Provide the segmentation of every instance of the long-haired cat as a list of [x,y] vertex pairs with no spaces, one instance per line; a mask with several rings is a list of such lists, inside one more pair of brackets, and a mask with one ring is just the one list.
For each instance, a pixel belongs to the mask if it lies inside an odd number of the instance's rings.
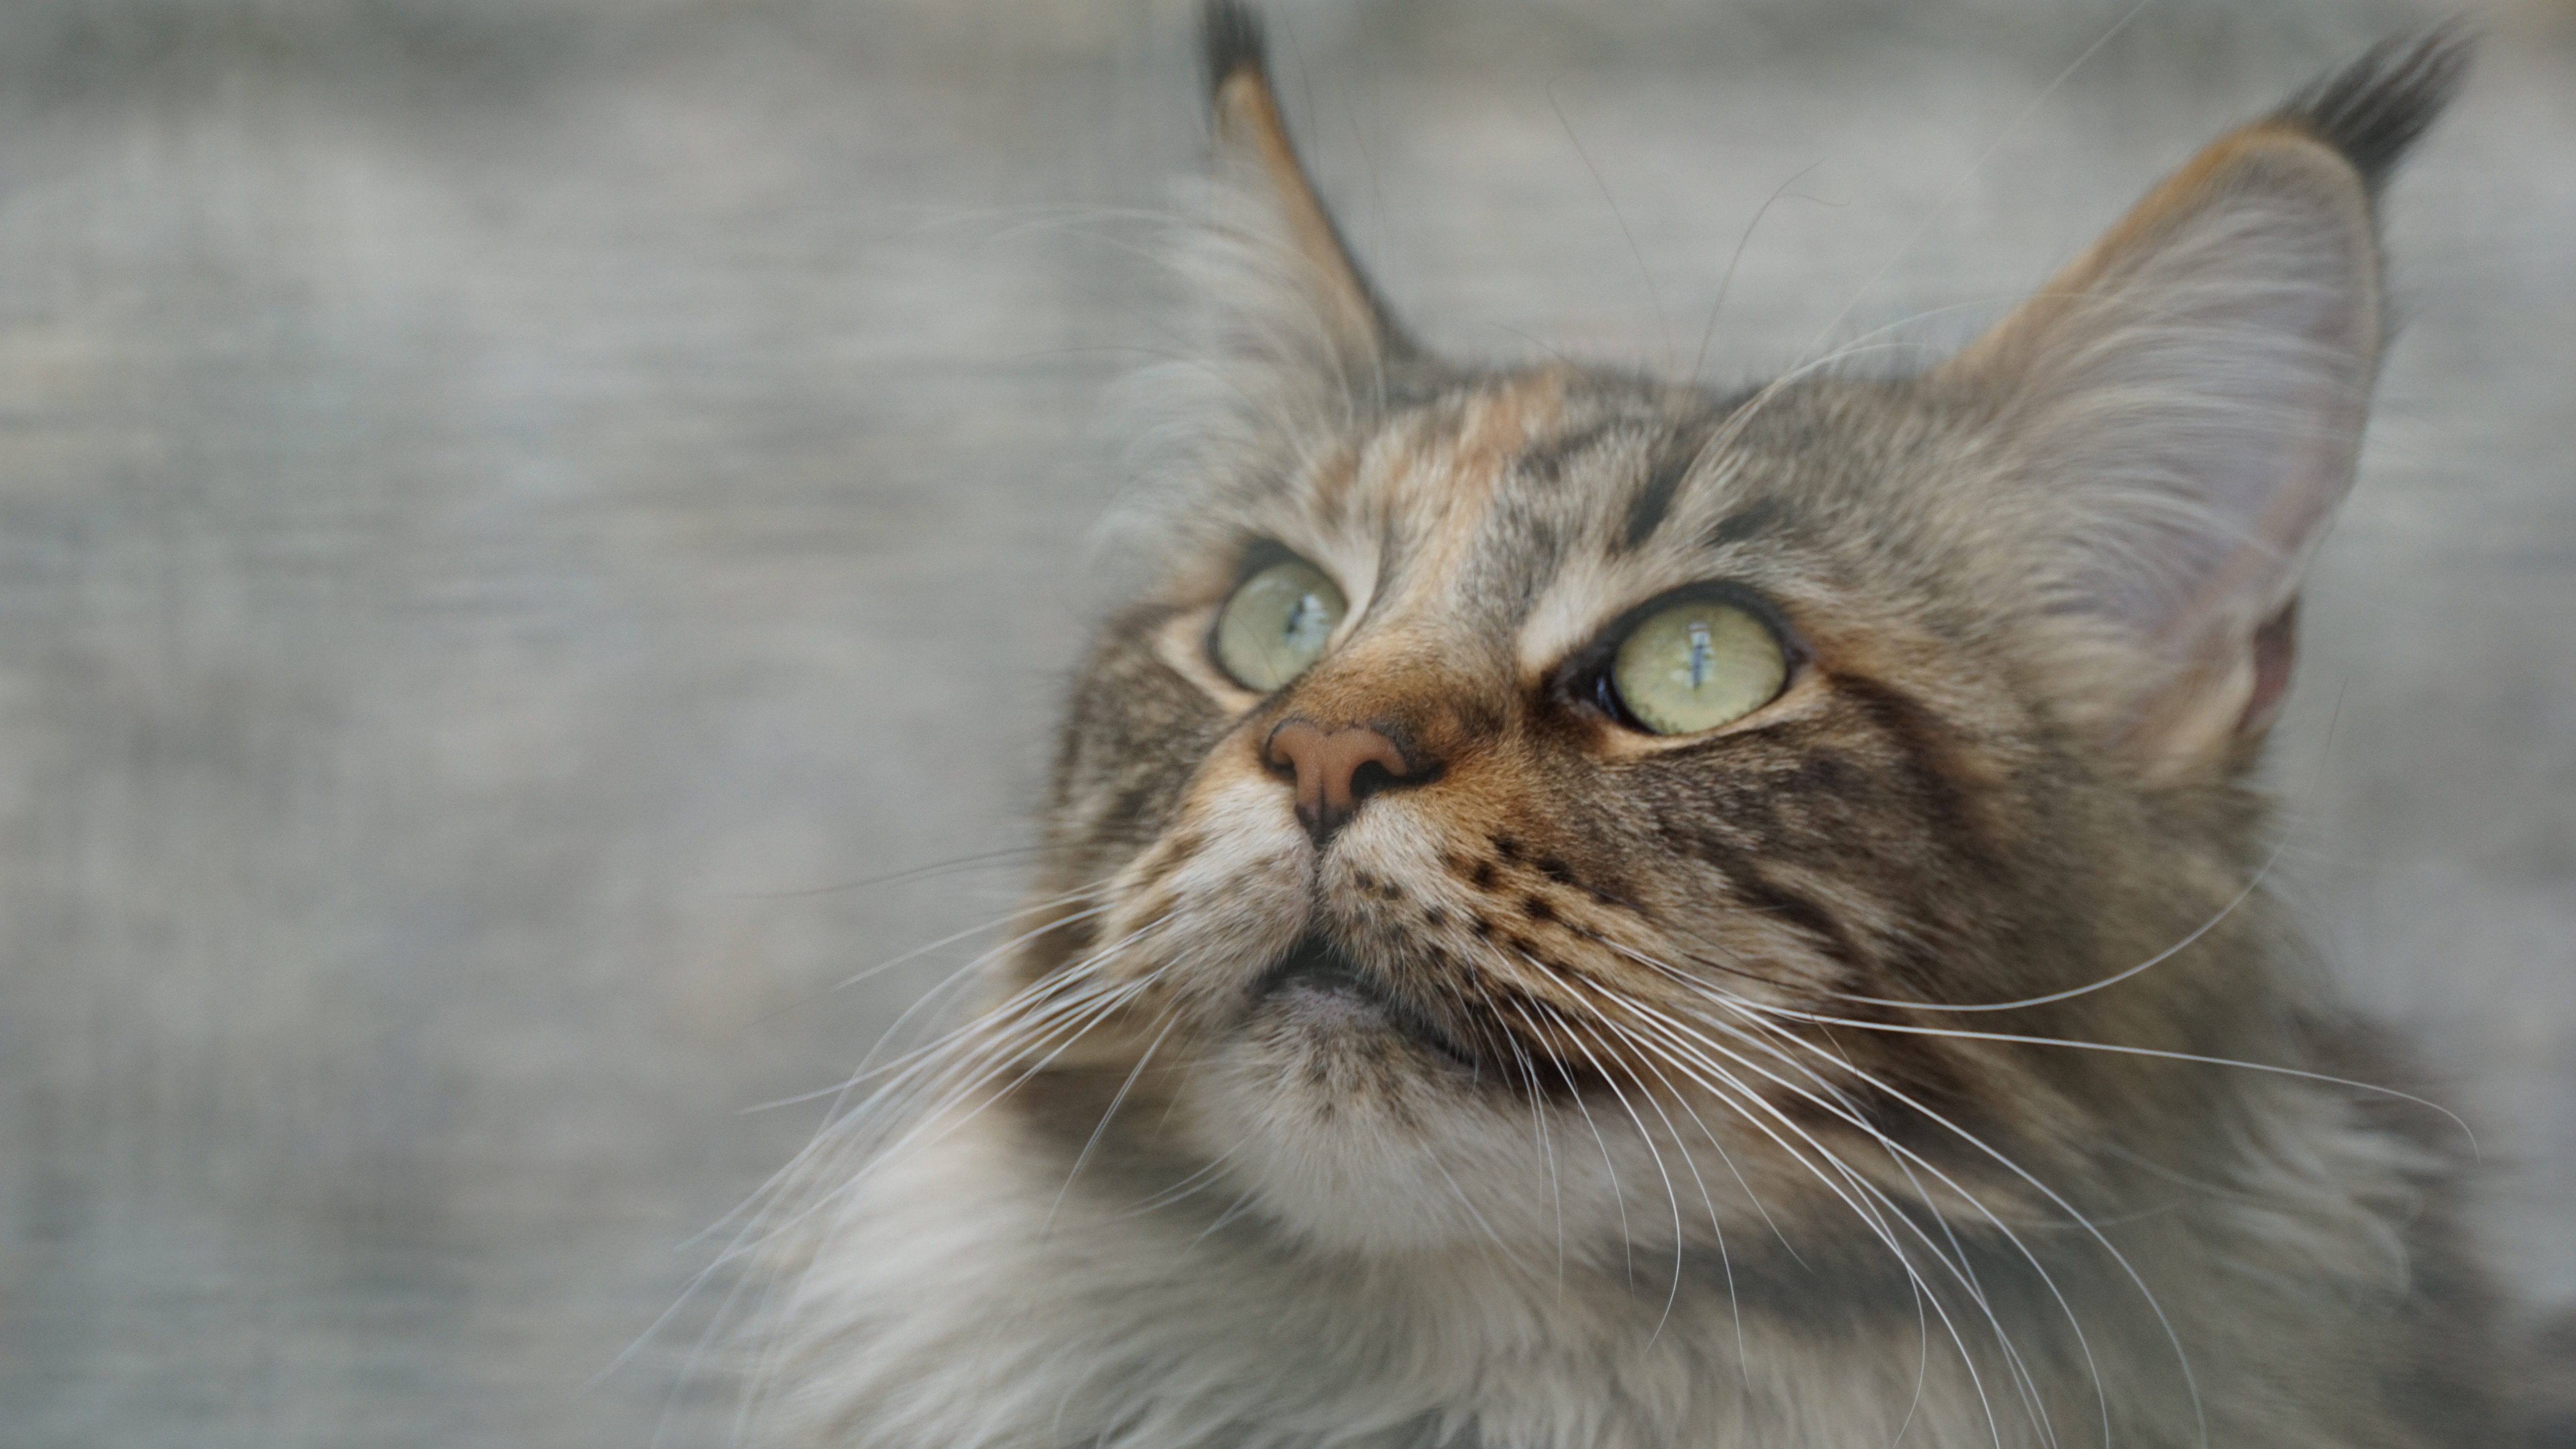
[[1965,350],[1913,376],[1867,375],[1831,354],[1739,391],[1564,364],[1485,369],[1427,353],[1356,264],[1288,141],[1251,13],[1220,0],[1204,16],[1221,200],[1203,270],[1224,317],[1206,365],[1229,399],[1194,432],[1153,585],[1102,628],[1061,732],[1037,898],[970,1018],[887,1068],[783,1181],[762,1224],[772,1276],[754,1387],[764,1432],[791,1442],[898,1449],[1236,1449],[2495,1445],[2511,1434],[2488,1292],[2456,1229],[2457,1129],[2389,1082],[2388,1054],[2317,992],[2262,882],[2272,849],[2251,770],[2290,680],[2301,569],[2350,482],[2386,327],[2373,203],[2392,167],[2454,91],[2465,47],[2449,30],[2391,41],[2189,160],[2067,268]]

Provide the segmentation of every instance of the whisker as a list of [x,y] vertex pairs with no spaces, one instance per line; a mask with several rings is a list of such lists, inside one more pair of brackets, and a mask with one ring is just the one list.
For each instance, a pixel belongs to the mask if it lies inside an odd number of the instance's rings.
[[[1059,928],[1098,916],[1113,907],[1106,902],[1066,916],[1058,917],[987,950],[921,994],[880,1033],[877,1040],[862,1057],[857,1069],[863,1074],[886,1044],[897,1039],[907,1023],[955,985],[1021,946]],[[1094,894],[1103,887],[1096,886],[1022,908],[1026,910],[1046,910]],[[841,984],[849,985],[863,977],[853,977]],[[862,975],[874,974],[886,968],[882,966]],[[887,965],[898,964],[916,952]]]
[[[940,1072],[978,1072],[974,1082],[946,1088],[952,1104],[1009,1068],[1007,1061],[983,1064],[1053,1044],[1032,1074],[1054,1060],[1084,1032],[1159,980],[1159,970],[1120,987],[1084,980],[1120,951],[1169,919],[1168,915],[1151,922],[1072,967],[1029,984],[993,1012],[911,1055],[911,1064],[892,1077],[856,1109],[827,1127],[753,1198],[754,1203],[773,1198],[818,1169],[825,1152],[846,1156],[857,1146],[845,1140],[850,1125],[914,1120],[916,1125],[893,1145],[881,1147],[869,1167],[818,1202],[843,1195],[935,1121],[941,1112],[891,1109],[907,1089],[919,1096]],[[957,1048],[966,1054],[952,1061],[942,1054]],[[1061,1042],[1052,1039],[1070,1023],[1072,1030]]]
[[[843,989],[893,969],[929,953],[1029,914],[1099,897],[1109,884],[1104,882],[1033,902],[1023,902],[1002,917],[939,939],[841,979],[833,989]],[[978,965],[1057,928],[1099,915],[1115,904],[1106,901],[1070,915],[1054,918],[985,952],[978,960]]]
[[1580,141],[1555,92],[1560,77],[1550,77],[1543,88],[1560,125],[1577,155],[1581,159],[1620,229],[1636,264],[1654,310],[1663,346],[1664,364],[1668,369],[1674,361],[1674,349],[1666,310],[1649,266],[1632,230],[1620,210],[1605,178]]
[[[1860,1183],[1841,1159],[1724,1067],[1699,1055],[1696,1065],[1647,1037],[1631,1036],[1642,1048],[1656,1053],[1730,1107],[1847,1203],[1902,1259],[1903,1253],[1874,1209],[1848,1194],[1801,1151],[1779,1135],[1764,1118],[1771,1118],[1801,1139],[1818,1159],[1833,1166],[1835,1173],[1856,1189]],[[1749,1103],[1760,1111],[1748,1112],[1742,1103]],[[1610,1026],[1625,1033],[1614,1021]],[[1714,1074],[1716,1082],[1701,1073]]]
[[1731,283],[1755,232],[1772,207],[1788,194],[1789,189],[1823,164],[1821,159],[1802,168],[1780,184],[1759,207],[1741,235],[1722,275],[1687,382],[1695,388],[1699,383]]
[[1890,1033],[2059,1047],[2219,1066],[2309,1081],[2366,1092],[2419,1106],[2445,1117],[2463,1133],[2474,1155],[2479,1150],[2475,1133],[2460,1115],[2426,1098],[2383,1085],[2306,1070],[2246,1060],[2076,1039],[1840,1019],[1776,1006],[1756,1005],[1755,1009],[1793,1019]]
[[[1002,915],[928,943],[850,975],[819,992],[810,993],[752,1019],[747,1025],[761,1025],[840,990],[845,990],[957,942],[1006,925],[1033,910],[1043,910],[1085,898],[1101,887],[1097,886],[1055,897],[1020,903]],[[990,951],[979,962],[1029,939],[1025,935]],[[1043,934],[1045,927],[1031,935]],[[1096,909],[1082,915],[1097,914]]]
[[1225,1211],[1212,1221],[1193,1238],[1190,1248],[1194,1248],[1199,1243],[1228,1225],[1252,1203],[1255,1193],[1249,1190],[1236,1199]]
[[[1830,1105],[1799,1088],[1790,1087],[1823,1106],[1877,1142],[1891,1155],[1891,1159],[1915,1186],[1916,1196],[1928,1199],[1914,1175],[1914,1164],[1918,1164],[1970,1204],[1998,1230],[2030,1264],[2066,1316],[2088,1365],[2100,1404],[2106,1444],[2109,1432],[2109,1413],[2106,1390],[2088,1340],[2073,1309],[2044,1265],[2011,1227],[1980,1198],[1919,1154],[1898,1144],[1845,1101]],[[2125,1260],[2101,1235],[2096,1225],[2059,1196],[1987,1143],[1919,1103],[1899,1090],[1850,1064],[1847,1057],[1841,1059],[1854,1074],[1873,1088],[1931,1118],[1991,1156],[2048,1196],[2055,1205],[2113,1255],[2156,1310],[2161,1321],[2163,1314],[2152,1293]],[[1688,1027],[1642,1003],[1633,1003],[1637,1008],[1662,1020],[1670,1029],[1684,1031],[1716,1050],[1725,1050]],[[1710,998],[1742,1015],[1750,1005],[1733,1002],[1726,993],[1709,992]],[[1819,1056],[1825,1055],[1822,1049],[1791,1034],[1783,1033],[1783,1039]],[[1961,1264],[1967,1263],[1964,1247],[1958,1244],[1945,1216],[1941,1221]],[[1998,1334],[2009,1362],[2018,1364],[2020,1357],[1998,1326]],[[1723,1023],[1708,1019],[1705,1023],[1715,1029],[1725,1029]],[[2181,1348],[2177,1339],[2175,1346],[2179,1354]]]
[[1231,1158],[1236,1148],[1229,1147],[1180,1179],[1144,1199],[1122,1216],[1135,1217],[1144,1216],[1195,1195],[1217,1180],[1226,1161]]
[[1031,1040],[1007,1043],[1013,1050],[996,1055],[1018,1056],[1042,1047],[1045,1054],[1030,1064],[1000,1092],[993,1093],[952,1121],[945,1119],[970,1096],[1011,1069],[1013,1062],[1001,1061],[980,1072],[975,1079],[951,1090],[945,1106],[904,1114],[919,1119],[910,1130],[872,1154],[872,1160],[856,1174],[838,1183],[807,1215],[827,1201],[847,1196],[878,1169],[933,1129],[943,1134],[972,1120],[1052,1064],[1088,1030],[1149,990],[1159,980],[1159,972],[1104,992],[1099,997],[1088,999],[1070,1021],[1059,1020]]
[[1075,1180],[1108,1130],[1112,1120],[1172,1029],[1179,1024],[1180,1016],[1177,1012],[1168,1012],[1161,1028],[1140,1055],[1103,1113],[1099,1122],[1081,1150],[1042,1222],[1040,1237],[1045,1238]]
[[[1860,1197],[1856,1199],[1784,1141],[1755,1115],[1736,1107],[1743,1119],[1765,1133],[1857,1213],[1903,1269],[1919,1296],[1942,1321],[1960,1355],[1997,1444],[2001,1443],[1999,1425],[1974,1356],[1937,1292],[1933,1291],[1889,1227],[1890,1220],[1904,1225],[1983,1309],[2000,1339],[2004,1331],[1979,1292],[1967,1264],[1952,1262],[1909,1216],[1898,1210],[1894,1203],[1767,1100],[1736,1083],[1738,1093],[1806,1142]],[[1640,1045],[1663,1056],[1686,1074],[1697,1078],[1698,1069],[1648,1039],[1638,1038]],[[1732,1082],[1729,1073],[1702,1057],[1703,1067]],[[1734,1105],[1729,1096],[1703,1080],[1702,1085]]]
[[[2014,1010],[2053,1004],[2099,991],[2132,978],[2186,950],[2245,904],[2270,876],[2295,840],[2323,773],[2322,759],[2303,787],[2278,840],[2259,867],[2240,890],[2205,921],[2170,946],[2143,961],[2101,980],[2060,992],[2006,1002],[1966,1004],[1888,999],[1833,992],[1822,993],[1839,1000],[1933,1012],[1984,1012]],[[2331,749],[2334,725],[2340,713],[2340,697],[2329,717],[2320,756]]]
[[1425,1145],[1424,1152],[1448,1186],[1460,1205],[1494,1245],[1515,1267],[1526,1271],[1528,1266],[1485,1216],[1439,1156],[1436,1147]]
[[[1546,1109],[1533,1062],[1517,1036],[1504,1029],[1499,1034],[1512,1053],[1527,1086],[1534,1132],[1548,1171],[1556,1225],[1557,1281],[1561,1298],[1564,1284],[1565,1250],[1565,1223],[1562,1180],[1546,1118]],[[1500,1021],[1502,1011],[1480,973],[1470,971],[1467,976],[1495,1020]]]
[[2295,838],[2295,819],[2244,887],[2197,927],[2165,949],[2128,968],[2091,983],[2050,994],[1997,1003],[1960,1004],[1895,1000],[1833,992],[1821,993],[1839,1000],[1925,1011],[1963,1013],[2015,1010],[2058,1003],[2118,985],[2172,958],[2192,946],[2229,917],[2260,889]]
[[[1613,1202],[1619,1214],[1623,1253],[1632,1236],[1627,1219],[1624,1192],[1619,1185],[1617,1170],[1605,1137],[1594,1120],[1570,1071],[1549,1052],[1546,1057],[1556,1068],[1577,1111],[1594,1135],[1610,1180]],[[1529,1026],[1534,1039],[1544,1043],[1548,1035],[1539,1028],[1523,1000],[1515,994],[1511,1004]],[[1628,1279],[1633,1283],[1634,1268],[1632,1254],[1628,1262]]]
[[1609,1087],[1636,1127],[1641,1141],[1645,1144],[1666,1189],[1671,1212],[1674,1238],[1674,1261],[1672,1278],[1662,1315],[1649,1339],[1650,1345],[1659,1339],[1677,1301],[1683,1268],[1683,1229],[1678,1194],[1653,1135],[1608,1068],[1584,1044],[1573,1023],[1559,1017],[1577,1048]]
[[[663,1327],[718,1274],[739,1263],[764,1242],[810,1218],[857,1187],[870,1173],[864,1170],[839,1183],[833,1191],[816,1196],[797,1211],[780,1218],[776,1210],[800,1184],[820,1174],[825,1150],[846,1134],[845,1122],[828,1126],[746,1202],[707,1231],[720,1230],[728,1221],[739,1225],[732,1241],[695,1275],[674,1302],[602,1372],[613,1370]],[[1150,975],[1128,987],[1103,992],[1093,987],[1068,994],[1075,999],[1091,998],[1098,1010],[1070,1024],[1072,1029],[1032,1071],[1041,1069],[1101,1016],[1119,1006],[1119,993],[1141,991],[1156,978]],[[770,1366],[781,1346],[774,1341],[764,1349],[762,1364],[746,1380],[744,1395],[736,1415],[735,1434],[748,1432],[748,1415],[774,1373]],[[1043,1045],[1064,1022],[1031,1036],[984,1041],[980,1051],[970,1050],[963,1061],[945,1063],[952,1067],[971,1067],[977,1056],[995,1055],[997,1047],[1020,1053]],[[706,1333],[711,1336],[725,1320],[744,1280],[738,1278],[721,1303]],[[906,1085],[900,1076],[880,1090],[861,1111],[892,1098],[887,1094]],[[1058,977],[1029,986],[1013,1000],[1033,1000],[1040,988],[1063,984]],[[947,1046],[975,1046],[976,1036],[960,1033],[947,1038]],[[876,1162],[886,1161],[920,1131],[886,1147]],[[763,1288],[764,1305],[786,1289],[775,1279]],[[981,1083],[967,1083],[951,1092],[952,1104],[975,1091]],[[1094,962],[1080,963],[1066,973],[1069,977],[1108,959],[1105,951]],[[913,1064],[916,1069],[941,1065],[935,1054]],[[690,1362],[697,1363],[705,1351],[709,1339],[704,1335]],[[1059,997],[1048,1009],[1064,1008],[1067,999]],[[922,1125],[932,1125],[939,1114],[931,1113]]]
[[[1896,1087],[1861,1072],[1872,1088],[1903,1104],[1985,1154],[2040,1193],[2105,1250],[2143,1296],[2165,1331],[2198,1412],[2197,1390],[2187,1356],[2158,1299],[2132,1264],[2112,1245],[2093,1222],[2035,1176],[1981,1138]],[[2071,1307],[2033,1250],[1979,1198],[1920,1155],[1886,1137],[1884,1133],[1856,1115],[1846,1119],[1889,1149],[1922,1167],[1979,1210],[2033,1267],[2068,1319],[2085,1356],[2102,1403],[2106,1443],[2109,1430],[2107,1397],[2091,1348]],[[1727,994],[1710,992],[1710,999],[1735,1012],[1776,1010],[1731,1000]],[[1822,1052],[1811,1043],[1804,1043],[1810,1051]]]
[[[1070,978],[1097,963],[1080,961],[1028,984],[1012,997],[995,1006],[985,1018],[962,1023],[940,1037],[874,1067],[868,1065],[894,1028],[890,1027],[869,1052],[853,1075],[832,1085],[765,1102],[743,1109],[747,1113],[774,1109],[843,1094],[871,1078],[899,1070],[954,1043],[958,1039],[989,1030],[994,1017],[1063,987]],[[955,981],[977,966],[989,964],[1008,944],[961,968],[940,985]],[[1132,936],[1108,949],[1133,941]],[[835,1119],[847,1114],[836,1108]],[[1030,935],[1043,934],[1043,929]]]
[[[2151,4],[2153,0],[2138,0],[2053,78],[2012,121],[1999,131],[1982,154],[1964,172],[1888,258],[1817,333],[1803,352],[1811,353],[1846,320],[1862,300],[1953,205],[1969,183],[2009,137],[2085,64]],[[1802,364],[1764,388],[1742,411],[1749,411],[1761,404],[1791,377],[1805,370]]]
[[1025,845],[958,857],[870,877],[823,886],[772,892],[728,892],[727,898],[746,901],[779,901],[803,899],[872,888],[943,876],[988,866],[1015,863],[1034,858],[1041,853],[1043,846]]
[[[1640,1095],[1646,1098],[1673,1137],[1674,1143],[1699,1190],[1707,1211],[1719,1258],[1736,1335],[1740,1370],[1750,1388],[1750,1351],[1743,1320],[1741,1303],[1737,1293],[1732,1260],[1726,1241],[1722,1218],[1688,1148],[1687,1140],[1651,1091],[1639,1080]],[[1732,1170],[1732,1160],[1714,1134],[1689,1104],[1687,1097],[1675,1087],[1660,1065],[1649,1055],[1645,1064],[1672,1095],[1675,1101],[1709,1139]],[[1680,1247],[1680,1224],[1676,1216],[1675,1295],[1683,1269]],[[1615,1022],[1604,1022],[1613,1032],[1621,1031]],[[1665,1314],[1668,1319],[1672,1309],[1672,1299],[1668,1298]],[[1747,1196],[1760,1206],[1746,1183]],[[1659,1320],[1658,1333],[1663,1325]]]
[[[2030,1262],[2065,1311],[2080,1343],[2084,1342],[2083,1330],[2044,1265],[1980,1199],[1916,1154],[1896,1143],[1859,1114],[1832,1104],[1713,1042],[1648,1006],[1631,998],[1622,998],[1622,1004],[1650,1015],[1666,1024],[1661,1030],[1684,1030],[1711,1049],[1718,1051],[1779,1085],[1787,1088],[1844,1120],[1889,1151],[1897,1166],[1913,1184],[1917,1197],[1926,1197],[1905,1158],[1911,1158],[1942,1179],[1946,1185],[1980,1210]],[[1963,1245],[1959,1244],[1946,1219],[1940,1219],[1945,1236],[1949,1236],[1954,1259],[1935,1250],[1934,1257],[1947,1265],[1986,1316],[2026,1406],[2032,1412],[2043,1439],[2053,1443],[2053,1437],[2046,1423],[2045,1409],[2034,1396],[2035,1382],[2024,1365],[2020,1354],[1976,1281],[1974,1271]],[[1884,1194],[1863,1179],[1851,1178],[1855,1188],[1885,1202]],[[1918,1237],[1924,1236],[1921,1227],[1896,1210],[1891,1201],[1888,1208]],[[1714,1069],[1714,1065],[1694,1050],[1677,1042],[1678,1046]],[[2106,1397],[2103,1402],[2106,1437],[2108,1430],[2108,1410]],[[1651,1050],[1660,1050],[1652,1040],[1638,1039]],[[2084,1347],[2088,1365],[2093,1361],[2088,1343]],[[2098,1370],[2095,1375],[2097,1393],[2101,1391]],[[1808,1043],[1800,1043],[1812,1051],[1819,1050]],[[1934,1247],[1926,1237],[1926,1247]]]

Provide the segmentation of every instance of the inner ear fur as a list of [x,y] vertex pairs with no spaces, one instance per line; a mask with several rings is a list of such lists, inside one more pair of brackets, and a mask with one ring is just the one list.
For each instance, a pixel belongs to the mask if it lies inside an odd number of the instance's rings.
[[1975,400],[2011,473],[2005,505],[2041,532],[2026,542],[2081,716],[2137,768],[2157,775],[2242,764],[2277,712],[2293,651],[2296,592],[2313,549],[2350,486],[2383,340],[2383,300],[2373,198],[2388,169],[2455,89],[2466,46],[2455,30],[2394,40],[2305,93],[2281,113],[2221,137],[2153,190],[2082,256],[1932,376],[1935,385]]

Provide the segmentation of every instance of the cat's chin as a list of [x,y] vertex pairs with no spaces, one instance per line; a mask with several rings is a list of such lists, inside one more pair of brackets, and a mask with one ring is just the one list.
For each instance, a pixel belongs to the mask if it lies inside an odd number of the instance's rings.
[[1473,1244],[1556,1243],[1590,1216],[1615,1222],[1615,1208],[1586,1214],[1581,1205],[1599,1194],[1589,1172],[1557,1162],[1533,1127],[1532,1107],[1431,1023],[1331,949],[1308,941],[1266,974],[1238,1028],[1206,1054],[1194,1079],[1192,1121],[1198,1146],[1246,1190],[1265,1219],[1316,1246],[1378,1254],[1422,1252]]
[[1476,1057],[1424,1014],[1378,983],[1374,973],[1319,935],[1302,939],[1255,984],[1244,1033],[1274,1040],[1336,1073],[1465,1073],[1470,1087],[1482,1076]]

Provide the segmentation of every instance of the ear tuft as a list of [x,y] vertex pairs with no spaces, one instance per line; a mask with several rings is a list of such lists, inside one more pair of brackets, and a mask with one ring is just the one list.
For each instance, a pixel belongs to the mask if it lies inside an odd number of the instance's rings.
[[1200,33],[1206,86],[1211,103],[1231,78],[1244,71],[1267,75],[1267,39],[1258,14],[1240,0],[1208,0],[1202,8]]
[[2374,194],[2382,187],[2395,166],[2459,92],[2475,47],[2475,34],[2464,21],[2454,20],[2424,31],[2389,37],[2351,64],[2316,81],[2273,116],[2274,123],[2300,130],[2339,152],[2354,167]]
[[1296,152],[1267,65],[1268,47],[1259,14],[1241,0],[1208,0],[1201,13],[1201,34],[1214,153],[1215,211],[1213,231],[1231,256],[1225,268],[1231,280],[1209,299],[1232,316],[1233,351],[1276,363],[1302,364],[1315,381],[1342,388],[1379,386],[1388,363],[1413,354],[1413,346],[1355,257]]

